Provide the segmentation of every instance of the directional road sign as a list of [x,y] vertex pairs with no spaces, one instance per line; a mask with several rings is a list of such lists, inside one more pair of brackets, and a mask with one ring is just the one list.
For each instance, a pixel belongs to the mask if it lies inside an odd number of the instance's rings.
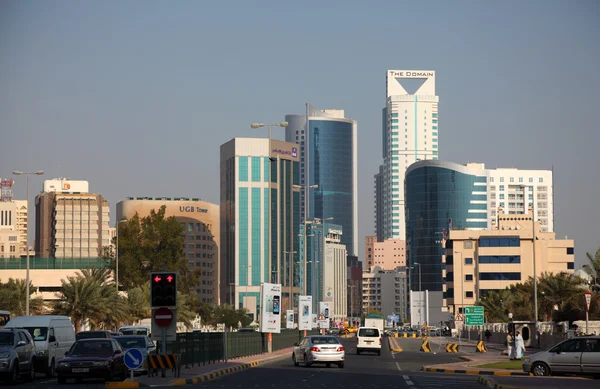
[[141,350],[137,349],[133,348],[135,349],[129,349],[125,352],[124,357],[124,362],[127,368],[133,370],[138,368],[142,365],[143,361],[143,354]]
[[484,317],[484,306],[466,306],[465,309],[465,316],[466,322],[464,323],[468,326],[481,326],[485,324]]

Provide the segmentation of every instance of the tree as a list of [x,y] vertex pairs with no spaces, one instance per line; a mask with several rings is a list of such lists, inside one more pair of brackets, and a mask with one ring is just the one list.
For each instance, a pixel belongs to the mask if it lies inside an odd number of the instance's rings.
[[[4,283],[0,283],[0,308],[10,311],[13,316],[21,316],[26,314],[26,280],[9,278],[8,282]],[[30,297],[30,314],[35,315],[44,314],[45,305],[43,299],[40,297],[31,298],[38,290],[30,281],[29,287]]]
[[237,328],[240,322],[242,327],[247,327],[252,321],[248,315],[247,309],[236,309],[230,305],[223,305],[215,307],[212,318],[208,322],[209,324],[214,325],[221,323],[225,324],[226,327],[232,327]]
[[543,315],[543,320],[548,321],[553,320],[553,315],[555,311],[562,312],[566,308],[568,304],[582,298],[585,285],[584,280],[569,273],[563,272],[557,274],[543,273],[538,282],[538,307],[539,313]]
[[593,256],[591,253],[585,253],[590,263],[586,264],[582,267],[586,272],[588,274],[592,277],[592,287],[596,289],[597,292],[600,292],[597,287],[600,287],[600,247]]
[[509,308],[512,300],[509,289],[487,292],[478,303],[483,306],[486,317],[486,322],[505,322],[508,318]]

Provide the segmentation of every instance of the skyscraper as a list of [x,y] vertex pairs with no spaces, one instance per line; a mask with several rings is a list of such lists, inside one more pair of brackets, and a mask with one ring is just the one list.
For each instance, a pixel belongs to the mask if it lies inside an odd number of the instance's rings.
[[375,201],[376,232],[379,240],[390,239],[405,239],[405,216],[404,181],[406,169],[414,162],[422,160],[438,160],[438,105],[439,99],[435,91],[435,72],[427,70],[388,70],[386,78],[386,106],[382,112],[382,144],[383,164],[375,177],[376,188]]
[[297,244],[300,224],[298,211],[299,191],[294,186],[299,184],[299,152],[297,144],[262,138],[235,138],[221,146],[220,157],[221,184],[220,219],[221,264],[221,301],[232,301],[238,308],[245,307],[256,319],[259,312],[261,282],[282,283],[282,309],[292,309],[294,300],[289,298],[300,294],[299,284],[291,280],[304,278],[296,276],[304,270],[299,264]]
[[[358,255],[358,215],[357,150],[357,121],[346,118],[343,110],[319,110],[308,104],[305,115],[286,115],[285,119],[289,124],[286,130],[286,141],[299,143],[300,147],[300,183],[302,194],[300,201],[300,216],[303,222],[305,213],[308,221],[314,218],[331,220],[342,228],[341,244],[345,245],[349,255]],[[304,190],[308,190],[308,203],[305,204]],[[307,186],[319,185],[317,189],[307,189]]]

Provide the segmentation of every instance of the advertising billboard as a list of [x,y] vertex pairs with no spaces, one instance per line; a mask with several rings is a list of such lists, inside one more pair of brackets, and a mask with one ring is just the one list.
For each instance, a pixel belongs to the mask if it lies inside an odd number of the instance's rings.
[[321,329],[328,329],[329,327],[330,310],[329,306],[329,302],[319,302],[318,326]]
[[262,283],[260,290],[261,294],[260,327],[260,332],[269,333],[280,333],[281,329],[281,284]]
[[395,327],[399,325],[400,325],[400,316],[398,315],[388,315],[387,318],[387,326],[390,327]]
[[294,327],[294,311],[292,310],[286,310],[286,328],[289,329],[293,329]]
[[312,308],[312,296],[299,296],[298,327],[299,330],[312,330],[312,315],[313,317]]

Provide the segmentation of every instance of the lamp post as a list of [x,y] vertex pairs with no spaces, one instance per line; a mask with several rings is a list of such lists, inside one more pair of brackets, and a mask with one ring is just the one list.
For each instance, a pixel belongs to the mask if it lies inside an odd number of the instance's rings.
[[282,122],[275,124],[255,123],[251,123],[251,128],[256,129],[263,127],[267,127],[268,129],[268,138],[271,139],[271,127],[280,127],[284,128],[288,126],[288,122],[282,121]]
[[283,251],[284,254],[288,254],[290,255],[289,260],[289,285],[290,289],[289,300],[288,309],[294,310],[293,287],[293,265],[294,263],[293,258],[293,254],[297,254],[297,251]]
[[[536,232],[535,215],[534,210],[532,205],[531,217],[532,219],[532,241],[533,263],[533,270],[534,292],[534,332],[533,336],[536,346],[538,339],[537,333],[538,313],[537,283],[536,255]],[[523,200],[525,210],[525,204],[528,204],[528,199],[525,198],[525,185],[519,185],[523,191]]]
[[350,285],[349,287],[351,291],[351,305],[350,320],[353,321],[354,310],[354,287],[355,289],[356,285]]
[[422,294],[421,273],[421,264],[417,262],[413,263],[417,265],[418,265],[419,286],[419,294],[422,301],[420,305],[419,312],[419,326],[421,326],[422,322],[422,306],[424,303],[424,297],[420,294]]
[[29,216],[30,212],[29,201],[29,175],[43,175],[44,173],[42,170],[34,172],[29,172],[13,171],[13,175],[26,175],[26,190],[27,212],[27,224],[26,233],[27,237],[26,242],[26,298],[25,315],[29,317],[30,311],[30,286],[30,265],[29,242]]
[[[330,221],[335,219],[333,217],[329,217],[321,219],[317,218],[312,219],[314,220],[306,221],[305,219],[305,224],[311,224],[320,225],[322,230],[322,243],[321,241],[322,251],[321,260],[325,265],[325,258],[326,252],[325,247],[326,243],[325,226],[325,221]],[[322,276],[316,278],[318,279],[320,286],[322,283]],[[318,270],[314,265],[312,269]],[[318,263],[319,261],[314,262]],[[314,298],[314,294],[313,292],[313,296]],[[314,271],[313,274],[314,276]]]
[[307,295],[308,291],[307,290],[307,268],[306,264],[307,238],[309,237],[313,237],[316,235],[314,234],[308,234],[307,236],[306,231],[302,234],[298,234],[298,237],[302,237],[304,243],[303,254],[303,261],[301,262],[295,262],[300,265],[301,265],[303,269],[302,286],[301,288],[304,295]]
[[117,294],[119,290],[119,247],[118,243],[119,239],[119,225],[122,223],[127,221],[127,219],[121,219],[123,220],[119,220],[116,224],[116,258],[115,275],[115,279]]
[[[314,236],[314,234],[307,235],[307,221],[308,199],[308,189],[316,189],[320,186],[316,185],[293,185],[293,188],[299,189],[303,189],[304,193],[304,211],[303,224],[304,230],[303,228],[304,242],[303,258],[304,266],[304,275],[305,279],[307,270],[306,266],[307,260],[307,239],[305,239],[309,236]],[[306,290],[303,292],[306,294]]]

